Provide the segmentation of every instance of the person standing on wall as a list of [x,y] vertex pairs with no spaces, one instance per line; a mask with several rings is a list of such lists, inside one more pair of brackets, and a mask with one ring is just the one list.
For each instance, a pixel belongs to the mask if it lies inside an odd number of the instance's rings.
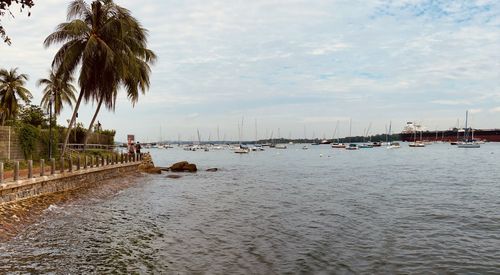
[[135,148],[135,153],[138,155],[142,154],[141,153],[141,147],[140,142],[137,142]]

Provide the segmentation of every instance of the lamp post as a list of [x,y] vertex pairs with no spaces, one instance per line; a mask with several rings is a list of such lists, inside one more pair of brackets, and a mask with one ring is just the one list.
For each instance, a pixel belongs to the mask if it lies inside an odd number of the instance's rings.
[[49,155],[49,161],[52,157],[52,139],[53,141],[52,134],[52,107],[54,98],[53,93],[50,98],[49,105],[49,144],[48,149],[49,147],[49,152],[48,157]]

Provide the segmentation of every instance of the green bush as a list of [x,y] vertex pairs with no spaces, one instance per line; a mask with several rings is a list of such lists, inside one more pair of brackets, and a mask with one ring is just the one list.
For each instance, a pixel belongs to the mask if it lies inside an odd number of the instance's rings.
[[37,128],[29,124],[20,124],[18,130],[19,139],[20,143],[25,159],[31,159],[33,158],[33,154],[36,148],[36,146],[40,137],[40,130]]

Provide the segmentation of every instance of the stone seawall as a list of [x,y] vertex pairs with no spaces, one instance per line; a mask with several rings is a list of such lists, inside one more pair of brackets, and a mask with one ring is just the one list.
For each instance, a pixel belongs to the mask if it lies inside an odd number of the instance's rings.
[[138,167],[141,162],[133,162],[131,163],[117,164],[69,172],[47,176],[21,180],[0,185],[0,205],[47,194],[71,190],[80,188],[109,179],[131,173],[138,172]]

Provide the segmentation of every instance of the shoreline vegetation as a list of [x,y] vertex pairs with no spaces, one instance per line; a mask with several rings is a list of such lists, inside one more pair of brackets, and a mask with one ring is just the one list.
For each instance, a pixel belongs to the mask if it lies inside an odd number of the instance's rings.
[[[83,144],[85,150],[88,144],[92,144],[92,133],[104,134],[113,137],[105,143],[98,140],[98,144],[114,145],[115,130],[102,130],[101,125],[97,120],[101,107],[111,111],[115,111],[118,92],[123,89],[133,106],[138,102],[140,95],[149,91],[151,68],[157,58],[155,53],[148,46],[148,32],[129,10],[109,0],[96,0],[92,1],[74,0],[67,5],[67,21],[55,26],[55,31],[47,36],[44,41],[40,41],[46,48],[56,45],[60,45],[50,65],[47,78],[40,78],[36,85],[43,88],[40,106],[32,105],[33,94],[26,87],[29,76],[20,72],[15,68],[9,70],[0,68],[0,118],[2,126],[13,126],[17,128],[25,159],[38,159],[50,157],[64,158],[69,153],[68,144],[76,143]],[[83,104],[96,104],[96,110],[86,129],[82,123],[76,123],[79,107]],[[10,13],[9,9],[12,4],[21,5],[21,9],[29,9],[34,5],[33,1],[0,1],[0,17]],[[65,104],[72,109],[72,115],[67,127],[57,126],[57,118]],[[5,43],[10,44],[10,40],[0,23],[0,33]],[[36,144],[40,140],[45,140],[49,147],[41,149]],[[40,135],[40,130],[49,128],[50,134]],[[62,143],[61,151],[57,151],[58,143]]]

